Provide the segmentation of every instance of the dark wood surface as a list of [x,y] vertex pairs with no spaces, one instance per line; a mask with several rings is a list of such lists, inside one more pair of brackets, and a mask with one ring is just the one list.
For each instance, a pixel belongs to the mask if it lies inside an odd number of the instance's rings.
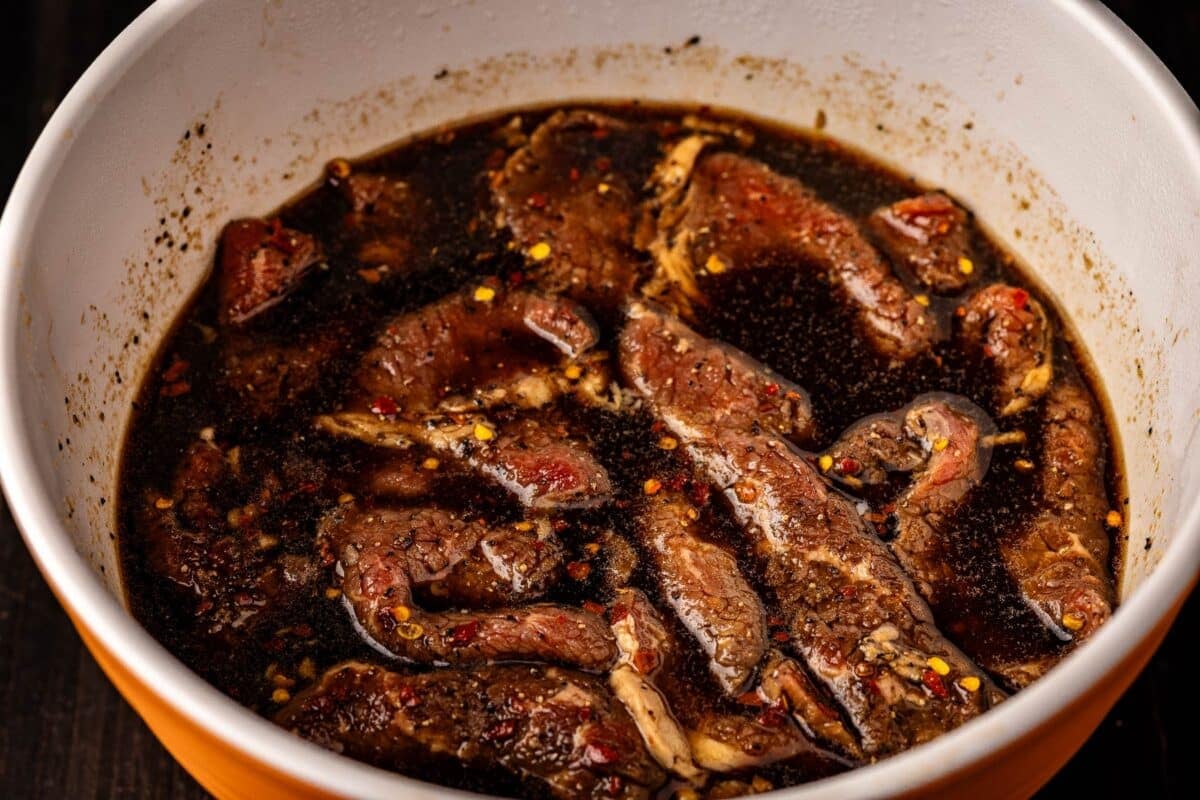
[[[202,798],[207,796],[175,762],[110,685],[85,649],[35,568],[5,508],[0,508],[0,798]],[[1197,672],[1185,655],[1200,634],[1200,597],[1193,596],[1160,651],[1080,752],[1043,792],[1042,797],[1200,797],[1200,773],[1192,752],[1194,737],[1187,728],[1197,716]],[[0,198],[6,197],[20,164],[51,112],[86,66],[138,11],[143,3],[99,0],[21,0],[7,4],[8,34],[1,57],[5,62],[0,132]],[[1115,0],[1109,5],[1162,56],[1194,98],[1200,95],[1200,3],[1180,4]]]

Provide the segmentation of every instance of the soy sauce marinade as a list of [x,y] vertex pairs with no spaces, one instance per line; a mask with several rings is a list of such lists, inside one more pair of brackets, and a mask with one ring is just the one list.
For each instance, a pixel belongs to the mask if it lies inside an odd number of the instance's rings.
[[[387,449],[317,431],[313,418],[346,409],[372,412],[384,422],[404,413],[388,398],[362,396],[354,375],[376,336],[396,318],[461,290],[480,303],[537,285],[539,255],[498,223],[493,196],[499,172],[551,112],[538,110],[499,117],[422,138],[360,163],[332,162],[325,183],[242,233],[294,261],[307,257],[298,231],[319,241],[319,259],[276,306],[233,322],[219,272],[234,245],[227,229],[217,268],[165,343],[140,395],[123,462],[120,542],[130,603],[136,616],[160,641],[221,690],[264,715],[274,715],[333,665],[353,659],[414,676],[446,667],[400,663],[368,642],[340,588],[340,554],[317,531],[338,507],[436,506],[496,527],[536,520],[513,495],[455,463],[453,452],[413,448],[417,468],[456,475],[432,482],[426,496],[391,501],[365,477],[396,456]],[[950,335],[970,292],[997,282],[1023,288],[1049,311],[1055,381],[1088,381],[1057,315],[1000,248],[969,220],[969,288],[940,296],[920,287],[902,265],[895,270],[943,331],[929,352],[898,365],[877,354],[833,282],[771,253],[777,264],[756,270],[703,269],[697,285],[710,302],[696,303],[689,323],[701,334],[742,349],[809,392],[817,434],[804,447],[816,456],[865,415],[896,411],[927,391],[959,395],[988,410],[1000,432],[1022,431],[1026,439],[996,446],[983,479],[945,526],[954,574],[933,610],[940,631],[979,663],[1035,662],[1066,650],[1061,631],[1029,605],[995,546],[999,534],[1020,529],[1044,512],[1041,405],[1000,419],[994,370]],[[680,488],[701,507],[704,536],[736,556],[738,566],[766,603],[772,646],[787,650],[790,638],[762,563],[744,532],[689,464],[675,438],[627,393],[620,411],[560,398],[533,415],[554,412],[609,474],[612,495],[594,508],[555,508],[546,515],[566,550],[563,569],[539,601],[613,616],[613,564],[626,541],[639,558],[628,582],[652,598],[680,651],[673,663],[673,712],[685,726],[713,711],[781,725],[778,709],[748,691],[730,698],[712,678],[708,658],[672,610],[635,519],[647,495]],[[632,188],[629,251],[643,281],[655,269],[642,235],[653,224],[648,179],[669,148],[695,127],[706,129],[710,148],[733,150],[803,182],[825,201],[860,222],[879,207],[922,194],[923,188],[823,138],[711,113],[697,124],[687,108],[606,107],[625,127],[570,139],[571,180],[621,175]],[[424,756],[384,764],[439,783],[500,794],[573,794],[519,769]],[[834,760],[800,755],[707,778],[700,790],[726,794],[810,780],[858,761],[844,753]],[[885,539],[895,532],[891,504],[910,479],[899,473],[881,486],[844,486]],[[513,340],[494,344],[508,356],[503,369],[546,360],[552,348]],[[600,352],[618,353],[621,309],[597,307]],[[436,582],[416,589],[415,603],[430,613],[461,606]],[[376,193],[362,202],[350,178],[383,175],[397,196]],[[1117,509],[1119,478],[1108,457],[1105,508]],[[628,794],[631,781],[608,777],[588,792]],[[645,789],[670,793],[681,784],[665,781]],[[939,678],[926,678],[926,690],[946,691]],[[527,202],[539,208],[555,200],[533,194]],[[1012,690],[1011,674],[996,677]],[[501,420],[523,413],[499,410]]]

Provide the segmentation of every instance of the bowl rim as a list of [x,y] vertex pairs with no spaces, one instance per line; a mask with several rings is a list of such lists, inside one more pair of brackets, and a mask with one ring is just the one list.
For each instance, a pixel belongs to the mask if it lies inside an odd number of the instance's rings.
[[[168,652],[126,611],[79,554],[60,519],[55,499],[36,477],[36,457],[22,425],[24,407],[19,393],[23,376],[19,357],[20,283],[27,267],[22,255],[32,239],[33,225],[43,208],[47,192],[73,142],[68,132],[80,129],[95,107],[150,46],[206,0],[159,0],[135,19],[95,60],[59,105],[34,145],[14,185],[0,221],[0,262],[10,267],[0,271],[0,442],[0,479],[11,510],[31,554],[60,601],[90,634],[165,705],[194,725],[250,758],[315,788],[338,796],[350,785],[359,797],[391,796],[406,790],[422,790],[466,798],[477,795],[420,781],[337,755],[286,731],[222,694]],[[1183,521],[1154,570],[1080,653],[1072,654],[1043,679],[985,715],[918,748],[838,776],[779,790],[799,800],[907,792],[957,773],[1007,747],[1077,701],[1114,669],[1188,592],[1200,569],[1200,495],[1193,497]],[[1200,185],[1200,112],[1172,75],[1142,41],[1096,0],[1052,0],[1053,5],[1128,69],[1137,83],[1149,94]]]

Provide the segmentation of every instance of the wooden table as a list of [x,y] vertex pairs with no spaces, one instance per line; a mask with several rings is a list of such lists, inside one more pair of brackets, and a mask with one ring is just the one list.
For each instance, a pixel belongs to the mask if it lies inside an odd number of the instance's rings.
[[[0,512],[0,720],[0,798],[202,798],[207,796],[172,759],[110,685],[84,648],[32,563],[5,507]],[[1043,797],[1200,797],[1200,769],[1187,766],[1193,739],[1184,729],[1196,720],[1198,671],[1184,659],[1185,648],[1200,636],[1200,599],[1194,595],[1160,651],[1075,759],[1044,789]],[[3,125],[0,129],[0,197],[6,197],[15,174],[46,119],[84,68],[139,10],[143,3],[114,0],[22,0],[10,4],[8,32],[4,46]],[[1109,4],[1160,54],[1195,98],[1200,92],[1200,3],[1187,12],[1132,0],[1116,0]]]

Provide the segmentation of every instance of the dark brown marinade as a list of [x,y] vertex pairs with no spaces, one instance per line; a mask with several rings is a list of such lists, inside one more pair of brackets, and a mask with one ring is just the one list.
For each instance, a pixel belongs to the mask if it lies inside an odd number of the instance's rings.
[[[381,172],[405,181],[424,201],[413,253],[405,269],[366,277],[345,222],[350,206],[332,177],[277,212],[284,225],[315,236],[324,248],[325,260],[286,301],[247,324],[247,333],[260,343],[285,344],[313,330],[330,331],[340,347],[315,391],[264,414],[251,415],[222,381],[216,286],[211,278],[180,317],[142,386],[121,464],[120,546],[125,584],[133,613],[159,641],[223,692],[267,716],[279,709],[271,695],[282,686],[294,694],[312,680],[299,674],[351,659],[389,663],[359,637],[341,600],[326,595],[335,583],[327,564],[313,585],[235,647],[197,630],[193,599],[151,571],[137,512],[147,492],[166,496],[176,467],[203,428],[213,427],[217,443],[240,448],[242,474],[297,463],[290,478],[316,487],[272,507],[268,521],[284,552],[313,557],[316,522],[345,493],[358,493],[354,475],[380,457],[370,447],[313,434],[311,419],[343,402],[354,366],[385,318],[416,309],[486,275],[519,284],[526,266],[495,227],[486,174],[511,151],[498,131],[513,117],[507,114],[409,142],[353,166],[355,172]],[[994,408],[992,382],[946,339],[927,357],[889,369],[856,334],[853,320],[828,287],[805,271],[764,269],[701,278],[703,291],[720,300],[701,310],[695,326],[705,335],[739,347],[809,391],[819,434],[810,449],[820,451],[851,423],[869,414],[900,408],[922,392],[941,391],[963,395],[984,408]],[[1021,524],[1039,510],[1037,473],[1017,470],[1016,458],[1040,459],[1037,411],[1031,410],[997,424],[1029,432],[1028,444],[998,448],[984,480],[954,521],[952,546],[960,579],[945,606],[933,609],[941,630],[976,659],[1023,660],[1051,652],[1060,646],[1030,612],[995,554],[994,533]],[[649,417],[583,409],[566,402],[563,409],[614,479],[614,501],[600,509],[562,513],[569,560],[592,565],[590,573],[560,581],[546,600],[573,605],[608,601],[602,559],[586,546],[609,530],[636,542],[631,511],[650,477],[688,487],[692,474],[679,455],[658,447],[661,431]],[[879,206],[919,193],[922,187],[824,138],[734,118],[756,134],[747,154],[785,174],[799,176],[823,198],[860,220]],[[631,105],[608,106],[605,111],[639,125],[638,135],[598,138],[580,160],[608,159],[640,187],[685,109]],[[674,711],[684,724],[711,709],[738,711],[709,675],[706,659],[671,613],[662,614],[684,647]],[[521,519],[518,506],[478,479],[445,480],[430,501],[501,522]],[[544,788],[525,784],[501,771],[461,770],[456,763],[430,760],[412,774],[441,783],[489,793],[538,795]],[[1038,292],[1010,258],[971,220],[976,287],[1000,280]],[[758,587],[755,562],[732,520],[711,501],[703,511],[716,521],[703,527],[739,554],[745,572]],[[1089,379],[1052,306],[1043,298],[1054,326],[1056,371]],[[757,770],[777,787],[820,777],[794,764]],[[163,372],[176,361],[187,362],[185,393],[164,392]],[[643,553],[632,581],[665,608]],[[1107,442],[1110,508],[1123,509],[1113,447]],[[216,506],[230,509],[253,500],[241,484],[216,497]],[[931,308],[946,327],[959,300],[934,297]],[[864,491],[873,506],[897,497],[898,483]],[[548,110],[521,112],[525,133],[550,114]],[[614,351],[615,331],[604,329],[599,349]],[[438,599],[422,595],[422,602],[435,609]],[[1115,574],[1121,547],[1112,547]],[[285,681],[267,675],[271,666]]]

